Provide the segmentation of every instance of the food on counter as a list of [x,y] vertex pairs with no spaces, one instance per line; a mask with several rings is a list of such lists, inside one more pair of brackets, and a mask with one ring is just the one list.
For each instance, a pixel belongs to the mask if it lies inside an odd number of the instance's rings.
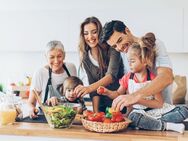
[[45,112],[47,120],[50,125],[50,127],[57,128],[65,128],[70,126],[76,115],[76,111],[73,107],[64,105],[57,105],[59,106],[55,106],[51,107],[45,106]]
[[85,110],[83,113],[83,114],[84,117],[88,117],[89,115],[94,114],[94,112],[89,110]]
[[15,109],[9,109],[7,110],[0,110],[0,123],[1,125],[5,125],[14,123],[17,115],[17,113]]
[[10,124],[14,123],[17,117],[21,117],[22,113],[21,107],[22,103],[21,98],[14,96],[16,95],[8,94],[1,94],[0,97],[0,124],[5,125],[10,123]]
[[9,104],[4,103],[0,105],[0,125],[5,125],[14,123],[17,115],[16,108],[15,110],[14,106]]
[[128,127],[128,126],[131,121],[127,118],[123,117],[123,114],[120,112],[116,111],[113,109],[108,107],[105,112],[94,113],[91,111],[85,111],[84,116],[82,119],[82,123],[85,128],[91,131],[106,133],[107,132],[116,132],[124,129]]
[[120,122],[125,121],[125,120],[122,113],[118,111],[116,111],[112,108],[107,107],[105,113],[103,112],[95,113],[91,111],[86,110],[83,114],[85,119],[89,120],[90,121],[103,122],[107,123],[108,121],[108,123],[115,122]]

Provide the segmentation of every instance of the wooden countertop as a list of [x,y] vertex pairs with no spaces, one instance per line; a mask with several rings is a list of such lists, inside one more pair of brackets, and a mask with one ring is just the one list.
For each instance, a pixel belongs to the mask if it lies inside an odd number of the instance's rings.
[[188,131],[186,131],[183,135],[175,132],[159,131],[149,131],[133,130],[129,129],[116,133],[97,133],[88,131],[81,125],[73,125],[69,128],[65,129],[56,129],[50,128],[48,124],[42,123],[31,123],[21,122],[17,122],[12,125],[0,126],[0,135],[12,135],[31,136],[61,138],[84,139],[100,140],[127,141],[167,141],[165,140],[172,141],[187,141],[188,139]]

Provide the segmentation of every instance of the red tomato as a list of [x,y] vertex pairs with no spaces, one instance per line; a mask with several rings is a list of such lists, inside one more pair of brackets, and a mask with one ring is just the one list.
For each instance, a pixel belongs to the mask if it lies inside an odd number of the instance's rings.
[[98,93],[101,94],[105,93],[104,92],[104,87],[99,87],[98,89]]
[[95,121],[95,118],[93,114],[89,115],[88,115],[87,119],[90,121]]
[[112,112],[112,116],[122,116],[124,115],[120,112]]
[[125,120],[124,119],[123,116],[117,116],[116,118],[116,122],[120,122]]
[[95,113],[89,110],[85,110],[83,113],[84,118],[85,117],[89,117],[87,116],[91,115]]
[[119,122],[124,121],[124,118],[122,113],[120,112],[113,112],[112,115],[111,121],[114,122]]
[[111,119],[112,122],[116,122],[116,117],[114,115]]
[[106,115],[105,114],[104,112],[100,112],[98,113],[97,114],[97,115],[102,117]]
[[100,113],[95,113],[96,121],[101,122],[104,120],[105,114],[104,112],[98,112]]
[[99,113],[93,113],[95,114],[88,115],[88,120],[92,121],[101,122],[103,121],[104,116],[103,116]]
[[111,123],[112,122],[109,118],[105,118],[103,122],[104,123]]

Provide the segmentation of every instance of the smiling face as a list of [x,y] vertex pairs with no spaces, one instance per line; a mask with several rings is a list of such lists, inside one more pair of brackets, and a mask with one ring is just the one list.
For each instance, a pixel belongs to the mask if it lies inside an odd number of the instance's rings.
[[57,73],[62,73],[63,70],[62,65],[63,67],[63,62],[65,55],[62,51],[62,49],[58,48],[54,48],[53,50],[49,51],[46,55],[48,63],[48,64],[52,70],[52,72]]
[[113,34],[112,34],[107,42],[110,46],[120,52],[124,52],[127,53],[129,47],[134,41],[132,34],[129,32],[125,31],[125,33],[123,32],[114,31]]
[[85,25],[84,28],[84,32],[83,30],[84,35],[84,39],[87,45],[90,45],[88,46],[92,48],[96,47],[99,41],[99,36],[98,38],[99,34],[98,36],[97,26],[93,23],[89,23]]

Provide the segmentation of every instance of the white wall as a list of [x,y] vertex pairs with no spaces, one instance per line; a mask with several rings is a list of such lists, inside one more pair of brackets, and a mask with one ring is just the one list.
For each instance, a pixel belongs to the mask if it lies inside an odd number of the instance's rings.
[[132,32],[140,36],[151,31],[155,33],[157,37],[164,41],[169,52],[188,52],[188,49],[184,45],[188,45],[188,41],[185,38],[187,29],[188,13],[188,1],[184,0],[140,0],[142,1],[134,0],[70,0],[7,0],[0,0],[0,16],[1,20],[0,33],[0,51],[42,51],[44,46],[48,41],[53,39],[60,40],[63,42],[67,51],[76,51],[77,43],[78,45],[79,29],[80,24],[87,16],[95,16],[99,18],[103,24],[107,21],[114,19],[124,20],[126,24],[132,31]]
[[79,62],[77,51],[78,38],[79,34],[79,25],[87,16],[96,16],[104,23],[112,19],[119,19],[125,21],[136,35],[140,36],[149,31],[153,31],[159,38],[165,42],[174,67],[174,73],[188,76],[188,67],[186,67],[188,56],[188,13],[188,0],[112,0],[36,0],[0,0],[0,65],[1,63],[0,72],[0,83],[4,83],[5,85],[10,81],[22,81],[26,75],[31,75],[38,68],[45,64],[45,59],[42,52],[47,42],[54,39],[61,40],[65,46],[67,51],[67,56],[66,61],[73,62],[78,66]]

